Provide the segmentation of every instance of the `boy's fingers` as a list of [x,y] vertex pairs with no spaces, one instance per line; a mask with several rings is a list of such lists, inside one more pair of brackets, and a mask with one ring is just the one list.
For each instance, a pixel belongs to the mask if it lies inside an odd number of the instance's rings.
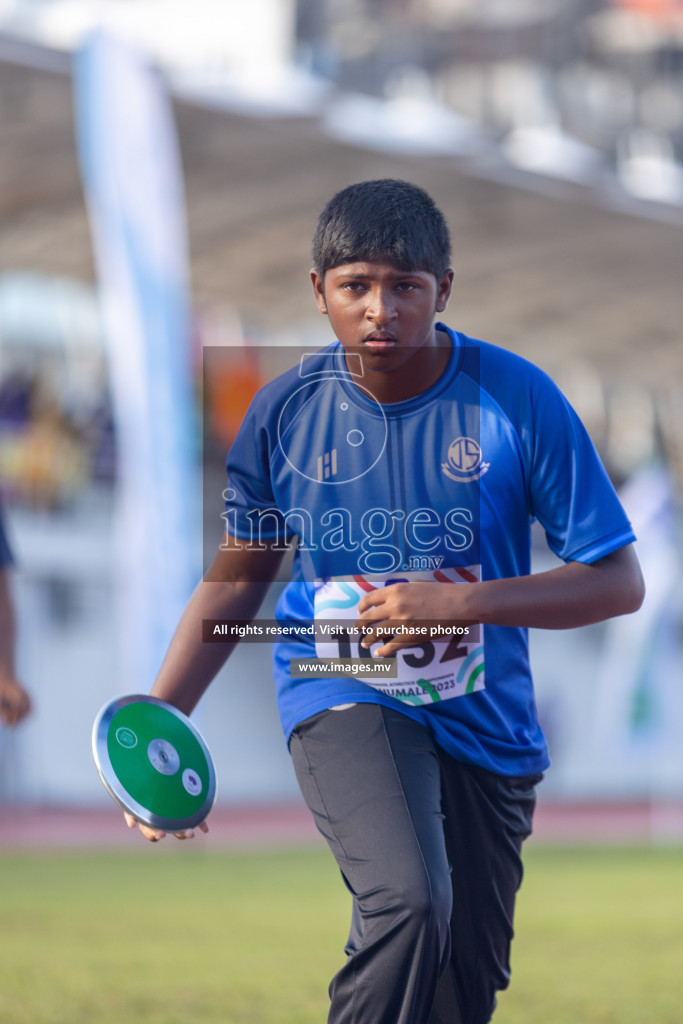
[[393,587],[382,587],[366,593],[359,599],[358,609],[361,614],[372,608],[382,606],[392,595]]
[[154,830],[137,821],[137,820],[133,815],[128,812],[124,812],[124,818],[129,829],[133,829],[138,827],[143,836],[151,842],[156,842],[163,838],[166,834],[165,832],[158,830]]
[[354,624],[354,628],[366,637],[372,637],[371,642],[376,642],[373,631],[375,626],[380,625],[384,628],[391,625],[390,613],[388,609],[384,608],[375,608],[369,607],[366,611],[361,613],[359,617]]
[[162,840],[166,835],[165,831],[153,830],[140,823],[139,828],[144,837],[151,842],[156,842]]
[[386,642],[372,653],[372,656],[381,658],[388,657],[400,650],[414,646],[420,641],[401,639],[394,639]]
[[[368,649],[374,644],[381,640],[386,645],[392,640],[394,631],[400,627],[401,623],[388,619],[379,619],[373,624],[365,623],[363,631],[364,635],[361,641],[361,646]],[[374,626],[381,627],[378,636]]]
[[[139,822],[133,815],[128,812],[124,812],[124,818],[129,829],[138,827],[143,836],[151,842],[156,842],[164,838],[167,833],[160,830],[154,830]],[[173,833],[175,837],[182,840],[194,837],[194,830],[189,829]],[[209,826],[205,820],[197,826],[200,831],[204,833],[209,833]]]
[[374,591],[363,595],[359,602],[358,607],[359,614],[374,606],[377,602],[378,603],[376,598],[379,591]]
[[[183,840],[193,838],[195,834],[195,829],[188,829],[173,833],[176,838]],[[205,820],[196,827],[203,833],[208,833],[209,829],[208,825]]]

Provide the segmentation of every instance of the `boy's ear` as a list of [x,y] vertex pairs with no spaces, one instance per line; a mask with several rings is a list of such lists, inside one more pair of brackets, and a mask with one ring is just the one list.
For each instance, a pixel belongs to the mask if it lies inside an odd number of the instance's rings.
[[437,293],[436,312],[443,312],[447,307],[452,289],[454,277],[454,270],[451,268],[447,268],[438,285]]
[[327,314],[327,309],[324,292],[324,279],[313,267],[310,272],[310,278],[312,283],[316,301],[319,311],[323,314]]

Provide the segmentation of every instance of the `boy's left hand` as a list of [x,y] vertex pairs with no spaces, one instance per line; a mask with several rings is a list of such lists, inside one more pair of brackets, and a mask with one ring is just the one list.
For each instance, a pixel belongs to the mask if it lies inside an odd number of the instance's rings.
[[[366,648],[379,641],[385,641],[373,652],[373,656],[386,657],[403,648],[430,641],[429,627],[439,624],[451,626],[471,626],[475,620],[466,611],[466,598],[470,598],[474,583],[469,585],[417,581],[413,583],[397,583],[382,587],[364,595],[359,604],[359,617],[356,623],[356,628],[364,631],[362,646]],[[392,630],[402,628],[401,632],[392,637]],[[420,631],[426,627],[428,632]]]

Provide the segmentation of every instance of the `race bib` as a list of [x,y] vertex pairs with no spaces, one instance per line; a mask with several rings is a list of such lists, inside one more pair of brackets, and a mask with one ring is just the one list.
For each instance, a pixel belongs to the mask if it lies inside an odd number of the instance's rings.
[[[420,626],[419,642],[396,652],[397,678],[388,679],[377,676],[356,677],[388,696],[413,705],[426,705],[467,695],[485,688],[483,630],[479,624],[467,626],[433,626],[426,623]],[[317,581],[315,585],[315,612],[316,655],[321,658],[370,658],[371,652],[361,646],[362,633],[353,631],[353,626],[358,617],[358,601],[368,592],[391,584],[425,581],[462,585],[480,580],[480,565],[454,569],[401,572],[389,577],[370,575],[353,575]],[[349,632],[341,628],[347,621]]]

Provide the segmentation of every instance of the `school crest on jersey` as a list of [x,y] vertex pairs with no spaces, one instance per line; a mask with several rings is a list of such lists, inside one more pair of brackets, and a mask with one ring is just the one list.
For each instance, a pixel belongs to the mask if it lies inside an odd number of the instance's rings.
[[461,436],[452,441],[448,448],[447,459],[441,466],[443,473],[453,480],[460,482],[470,482],[478,479],[490,468],[490,463],[484,462],[480,445],[474,438]]

